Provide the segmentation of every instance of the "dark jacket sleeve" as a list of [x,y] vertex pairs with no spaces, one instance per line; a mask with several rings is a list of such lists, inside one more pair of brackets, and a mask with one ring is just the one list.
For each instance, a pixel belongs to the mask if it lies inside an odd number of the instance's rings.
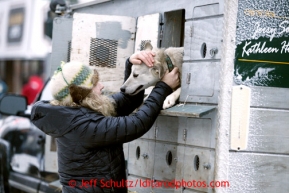
[[94,120],[90,120],[84,127],[86,128],[86,133],[82,130],[78,131],[80,136],[82,135],[83,140],[81,140],[84,146],[88,148],[111,145],[119,143],[124,143],[129,142],[140,137],[146,133],[152,126],[159,114],[165,99],[172,91],[172,89],[162,81],[158,82],[148,98],[136,113],[129,115],[131,116],[111,117],[105,117],[103,116]]
[[[125,94],[121,92],[117,93],[113,95],[112,96],[116,104],[116,109],[118,116],[123,116],[128,115],[131,113],[138,107],[142,104],[144,97],[144,91],[142,91],[137,94],[132,96]],[[130,75],[131,73],[132,62],[131,64],[129,61],[129,57],[126,61],[125,68],[125,72],[124,77],[125,77],[124,81],[126,81]]]

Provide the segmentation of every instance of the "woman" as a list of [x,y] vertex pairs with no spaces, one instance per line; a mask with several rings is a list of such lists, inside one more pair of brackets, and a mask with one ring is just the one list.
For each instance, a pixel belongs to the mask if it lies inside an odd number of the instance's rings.
[[[114,192],[127,193],[127,188],[125,185],[126,176],[125,169],[125,162],[123,150],[123,143],[129,142],[142,136],[151,128],[159,113],[166,97],[180,84],[178,69],[176,68],[171,72],[166,74],[161,81],[158,82],[148,98],[140,108],[144,95],[143,91],[134,96],[129,96],[121,92],[113,95],[109,98],[101,95],[102,85],[98,80],[98,73],[91,70],[84,65],[74,63],[73,65],[65,64],[56,72],[52,78],[51,86],[52,94],[56,100],[50,102],[46,101],[37,102],[32,109],[31,120],[36,126],[47,134],[56,138],[57,142],[58,162],[60,181],[63,187],[62,191],[66,193],[81,192]],[[127,79],[130,74],[132,63],[141,64],[142,62],[151,67],[153,63],[154,52],[141,51],[132,55],[126,62],[125,79]],[[138,106],[139,108],[137,112],[131,114]]]

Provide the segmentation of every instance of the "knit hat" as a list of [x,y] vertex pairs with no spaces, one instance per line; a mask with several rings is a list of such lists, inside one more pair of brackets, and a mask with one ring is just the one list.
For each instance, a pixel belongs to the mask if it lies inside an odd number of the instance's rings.
[[69,103],[74,102],[78,104],[92,91],[92,87],[96,85],[99,79],[98,73],[95,69],[94,72],[90,67],[79,62],[72,62],[66,63],[62,62],[60,67],[55,71],[51,79],[51,91],[54,99],[61,101],[65,103]]

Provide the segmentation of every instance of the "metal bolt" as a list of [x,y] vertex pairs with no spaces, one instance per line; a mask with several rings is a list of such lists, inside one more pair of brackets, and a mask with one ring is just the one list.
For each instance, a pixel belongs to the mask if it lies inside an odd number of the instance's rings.
[[218,53],[218,49],[216,48],[212,48],[210,51],[210,56],[213,57]]
[[145,153],[142,155],[144,159],[148,159],[148,154]]
[[204,169],[205,169],[209,170],[211,167],[209,163],[204,163],[203,165]]

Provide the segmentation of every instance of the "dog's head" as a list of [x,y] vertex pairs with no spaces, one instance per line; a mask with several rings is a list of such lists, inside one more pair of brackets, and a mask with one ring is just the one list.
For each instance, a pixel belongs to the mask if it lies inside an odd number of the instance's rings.
[[162,77],[164,73],[164,68],[163,70],[161,66],[158,66],[154,65],[154,67],[150,68],[144,64],[140,64],[142,65],[133,65],[132,67],[132,71],[129,77],[123,85],[122,84],[121,91],[123,92],[132,95],[134,95],[143,90],[147,88],[156,84]]
[[174,65],[175,66],[179,67],[180,73],[181,71],[181,67],[183,55],[183,47],[171,47],[166,49],[162,48],[153,48],[151,44],[148,41],[145,45],[144,49],[147,50],[151,50],[156,53],[155,54],[154,61],[154,66],[151,68],[144,64],[138,65],[133,65],[132,67],[132,71],[129,78],[126,81],[122,86],[121,89],[122,92],[132,95],[134,95],[143,90],[151,86],[153,86],[160,80],[161,80],[165,73],[168,68],[166,61],[167,54],[168,55],[169,55]]
[[[154,66],[151,68],[144,64],[138,65],[133,65],[132,67],[132,71],[129,77],[123,85],[122,84],[121,91],[123,92],[132,95],[134,95],[143,90],[149,87],[154,85],[164,76],[165,70],[166,70],[158,59],[158,55],[161,55],[161,52],[163,52],[163,49],[155,49],[153,50],[156,54],[157,55],[153,58],[155,59]],[[152,50],[153,48],[150,43],[146,43],[144,49],[147,50]]]

